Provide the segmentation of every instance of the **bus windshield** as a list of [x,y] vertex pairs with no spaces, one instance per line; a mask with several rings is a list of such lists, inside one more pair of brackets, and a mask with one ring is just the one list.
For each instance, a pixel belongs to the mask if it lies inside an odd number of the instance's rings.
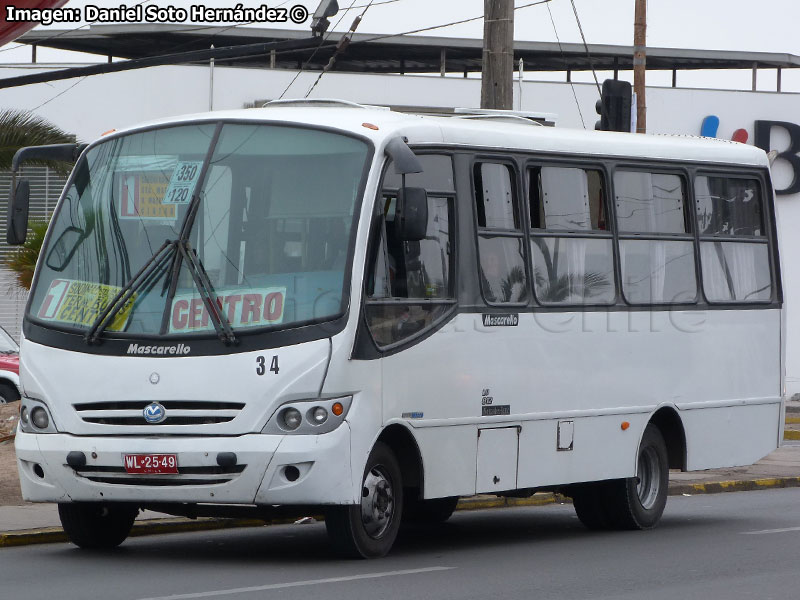
[[200,123],[159,128],[112,138],[89,149],[80,160],[53,221],[27,315],[39,324],[70,331],[86,332],[118,293],[150,262],[146,278],[104,328],[117,337],[203,335],[214,334],[214,326],[190,268],[177,251],[156,262],[150,260],[167,241],[183,240],[207,274],[222,313],[234,331],[290,327],[333,319],[345,313],[345,276],[369,148],[365,142],[341,134],[306,128],[248,123]]

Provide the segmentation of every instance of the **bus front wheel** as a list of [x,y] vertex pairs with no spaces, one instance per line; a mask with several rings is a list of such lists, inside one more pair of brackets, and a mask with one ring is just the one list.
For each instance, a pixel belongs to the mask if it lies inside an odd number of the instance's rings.
[[375,558],[385,556],[391,548],[397,536],[403,508],[403,491],[400,468],[390,447],[378,441],[370,454],[362,480],[360,504],[354,505],[331,507],[326,513],[325,521],[328,534],[337,551],[344,555],[355,558]]
[[138,511],[137,507],[125,504],[99,503],[92,503],[62,503],[58,505],[59,516],[64,530],[72,543],[81,548],[88,549],[105,549],[117,547],[128,537]]
[[426,500],[417,499],[415,500],[406,499],[406,504],[403,516],[403,520],[409,523],[426,524],[434,524],[443,523],[449,519],[455,510],[460,497],[446,497]]

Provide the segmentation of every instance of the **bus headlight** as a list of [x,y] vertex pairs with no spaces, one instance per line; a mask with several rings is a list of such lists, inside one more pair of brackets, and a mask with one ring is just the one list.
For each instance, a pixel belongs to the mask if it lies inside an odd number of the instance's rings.
[[31,412],[30,419],[33,425],[38,429],[46,430],[49,425],[49,417],[46,410],[42,406],[38,406],[33,408]]
[[280,412],[280,420],[282,424],[287,431],[295,431],[302,423],[302,415],[296,408],[290,407]]
[[318,406],[311,409],[308,414],[307,417],[309,421],[312,425],[320,425],[324,424],[328,417],[328,411],[324,407]]
[[44,402],[24,397],[21,400],[19,428],[26,433],[58,433],[54,423],[48,407]]
[[327,433],[339,427],[346,417],[352,402],[352,396],[325,399],[321,398],[288,402],[278,408],[261,431],[266,434],[298,434],[313,435]]

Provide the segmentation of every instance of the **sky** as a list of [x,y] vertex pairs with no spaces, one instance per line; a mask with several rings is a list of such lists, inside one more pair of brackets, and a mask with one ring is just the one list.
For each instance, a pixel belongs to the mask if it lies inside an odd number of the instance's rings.
[[[648,4],[647,46],[655,47],[787,53],[800,56],[800,0],[650,0]],[[479,16],[483,13],[483,0],[374,0],[359,27],[359,33],[398,33]],[[633,45],[634,0],[573,0],[588,44]],[[552,0],[548,3],[518,9],[515,13],[515,40],[581,42],[581,37],[571,0]],[[750,90],[751,71],[724,74],[680,72],[677,84],[682,87],[720,87]],[[435,30],[421,35],[463,37],[481,37],[483,24],[480,20]],[[339,0],[340,13],[331,20],[335,22],[351,4],[356,7],[342,17],[338,30],[347,29],[356,15],[361,13],[370,0]],[[29,62],[31,53],[29,48],[12,43],[0,49],[0,63]],[[93,61],[92,57],[39,48],[38,62]],[[235,2],[216,0],[146,0],[147,4],[162,6],[172,5],[186,8],[198,2],[211,7],[231,7]],[[783,74],[783,91],[800,92],[800,69]],[[766,70],[759,73],[758,89],[774,91],[776,84],[775,70]],[[273,6],[303,4],[313,13],[319,0],[278,0],[267,4]],[[670,85],[671,73],[648,74],[648,83],[652,85]],[[67,7],[82,7],[89,3],[109,7],[113,3],[88,0],[69,0]],[[528,74],[533,79],[561,79],[564,75]],[[308,25],[279,24],[274,26],[307,29]],[[80,24],[64,24],[51,27],[55,29],[74,28]],[[244,6],[261,6],[261,1],[244,0]],[[534,0],[516,0],[514,5],[521,7]],[[126,4],[130,6],[142,0],[129,0]],[[575,75],[575,81],[591,75]]]

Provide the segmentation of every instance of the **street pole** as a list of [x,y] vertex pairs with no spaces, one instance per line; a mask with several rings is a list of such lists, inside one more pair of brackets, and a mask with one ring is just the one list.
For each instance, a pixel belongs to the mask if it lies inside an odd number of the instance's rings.
[[513,77],[514,73],[513,56],[514,21],[514,0],[484,0],[484,32],[482,70],[481,108],[509,110],[513,110]]
[[634,55],[633,59],[634,79],[634,91],[636,95],[637,111],[636,133],[646,133],[646,98],[645,94],[646,78],[646,4],[647,0],[636,0],[635,9],[634,38]]

